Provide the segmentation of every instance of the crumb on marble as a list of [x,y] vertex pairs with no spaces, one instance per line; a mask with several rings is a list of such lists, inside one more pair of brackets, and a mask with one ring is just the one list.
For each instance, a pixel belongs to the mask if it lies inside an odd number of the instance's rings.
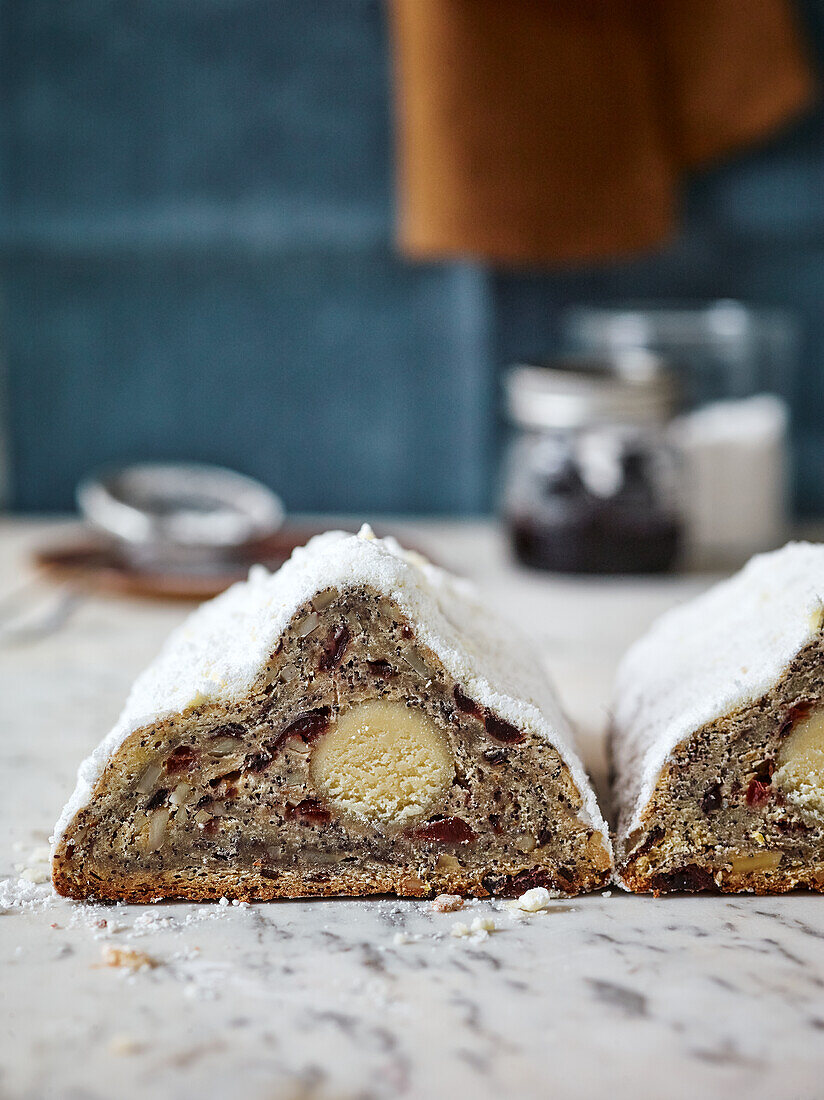
[[463,907],[464,901],[462,897],[458,895],[448,894],[440,894],[430,902],[430,910],[443,913],[457,911]]
[[528,890],[518,898],[507,903],[507,908],[524,913],[535,913],[546,910],[551,899],[551,895],[545,887],[536,887]]
[[132,1037],[125,1034],[115,1034],[110,1040],[108,1046],[110,1053],[120,1056],[126,1056],[133,1055],[140,1052],[142,1045]]
[[160,965],[157,960],[145,952],[130,948],[122,947],[114,947],[107,945],[102,948],[103,965],[109,967],[122,968],[135,972],[144,968],[152,969]]

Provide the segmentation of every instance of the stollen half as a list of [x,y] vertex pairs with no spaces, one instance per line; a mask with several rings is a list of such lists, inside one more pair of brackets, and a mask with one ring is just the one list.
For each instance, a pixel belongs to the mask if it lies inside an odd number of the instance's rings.
[[56,828],[52,876],[57,891],[70,897],[136,901],[164,898],[241,899],[385,893],[420,897],[443,891],[487,896],[516,894],[533,885],[570,895],[605,885],[611,874],[611,848],[606,826],[550,685],[530,646],[490,613],[472,587],[366,529],[357,536],[332,531],[314,539],[274,575],[257,566],[248,579],[197,610],[170,638],[156,660],[137,680],[118,724],[80,769],[77,787]]
[[630,649],[619,669],[614,700],[611,751],[618,818],[617,855],[619,878],[628,889],[659,894],[672,891],[781,892],[801,887],[824,891],[824,636],[821,629],[824,598],[824,546],[795,542],[778,551],[755,557],[740,573],[696,599],[667,613]]

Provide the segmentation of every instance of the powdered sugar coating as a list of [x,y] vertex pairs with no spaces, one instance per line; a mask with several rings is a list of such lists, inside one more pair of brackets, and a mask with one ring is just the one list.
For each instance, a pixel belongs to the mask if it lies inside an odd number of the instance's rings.
[[617,673],[613,705],[613,758],[616,772],[615,791],[619,814],[619,837],[623,838],[640,824],[640,816],[672,751],[690,734],[764,695],[779,679],[790,662],[820,629],[824,592],[824,545],[792,542],[780,550],[754,557],[739,573],[690,602],[664,614],[626,654]]
[[474,586],[436,567],[417,554],[405,552],[394,539],[378,540],[367,526],[356,536],[335,530],[313,538],[273,575],[260,565],[252,568],[248,579],[201,606],[170,635],[156,659],[136,680],[117,724],[79,769],[77,785],[56,826],[55,845],[76,813],[87,804],[103,768],[128,735],[138,729],[207,702],[229,703],[243,699],[264,669],[280,637],[300,607],[324,590],[366,586],[393,600],[415,624],[419,640],[436,654],[446,669],[477,702],[518,727],[536,732],[553,744],[568,767],[584,801],[583,819],[610,840],[585,770],[574,749],[572,734],[545,674],[525,640],[508,625],[492,615]]

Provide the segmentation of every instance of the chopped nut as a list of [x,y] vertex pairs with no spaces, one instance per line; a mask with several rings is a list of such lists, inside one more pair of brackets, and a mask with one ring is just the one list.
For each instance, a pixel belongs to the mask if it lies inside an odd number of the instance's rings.
[[162,771],[162,765],[158,764],[150,764],[143,772],[137,784],[137,791],[144,794],[147,794],[152,791]]
[[169,809],[165,807],[154,811],[149,821],[147,844],[147,849],[150,853],[161,847],[164,837],[170,814]]
[[537,842],[535,838],[526,834],[516,839],[515,846],[521,853],[528,853],[532,851],[536,848]]
[[436,912],[452,912],[461,909],[464,903],[463,899],[460,895],[440,894],[430,903],[430,909]]
[[461,865],[458,859],[453,854],[444,853],[439,856],[435,866],[435,870],[443,874],[455,874],[461,871]]
[[334,588],[330,588],[317,594],[312,601],[312,605],[317,612],[323,610],[334,602],[338,595],[338,590]]
[[146,953],[135,949],[107,945],[102,948],[103,965],[110,967],[124,968],[134,972],[144,968],[154,968],[159,965],[158,961]]
[[782,857],[782,853],[778,851],[764,851],[748,855],[736,856],[731,859],[731,869],[734,874],[739,874],[775,870],[780,864]]
[[304,618],[301,622],[296,625],[296,631],[298,638],[302,639],[310,635],[318,626],[320,621],[319,617],[316,613],[312,612]]
[[221,756],[241,750],[243,744],[241,738],[233,735],[226,735],[215,738],[209,742],[208,750],[211,755]]
[[176,786],[169,799],[171,805],[177,807],[184,804],[192,790],[192,786],[185,781],[180,783]]
[[409,667],[425,680],[430,680],[432,674],[418,651],[413,648],[411,648],[402,654],[402,658]]

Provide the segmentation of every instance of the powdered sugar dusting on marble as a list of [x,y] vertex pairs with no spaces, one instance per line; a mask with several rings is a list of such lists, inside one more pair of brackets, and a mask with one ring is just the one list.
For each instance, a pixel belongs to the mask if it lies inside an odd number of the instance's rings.
[[824,544],[791,543],[780,550],[754,557],[743,570],[698,598],[665,614],[626,654],[617,673],[613,707],[613,755],[616,771],[616,801],[620,809],[619,832],[621,838],[635,828],[663,767],[680,741],[707,724],[762,696],[776,683],[789,663],[820,628],[820,612],[824,602]]
[[156,660],[137,678],[117,724],[79,769],[77,786],[55,827],[55,844],[77,811],[88,802],[94,785],[110,758],[131,732],[207,702],[226,703],[241,700],[255,684],[284,630],[300,608],[324,589],[367,586],[392,599],[417,626],[419,640],[436,654],[446,669],[476,701],[504,719],[547,738],[561,754],[584,800],[584,818],[608,840],[607,830],[582,763],[574,749],[572,734],[545,673],[528,644],[507,624],[494,617],[472,585],[436,567],[417,554],[405,552],[394,539],[377,539],[367,527],[356,536],[333,530],[314,538],[273,575],[261,566],[254,566],[248,579],[198,608],[167,640]]

